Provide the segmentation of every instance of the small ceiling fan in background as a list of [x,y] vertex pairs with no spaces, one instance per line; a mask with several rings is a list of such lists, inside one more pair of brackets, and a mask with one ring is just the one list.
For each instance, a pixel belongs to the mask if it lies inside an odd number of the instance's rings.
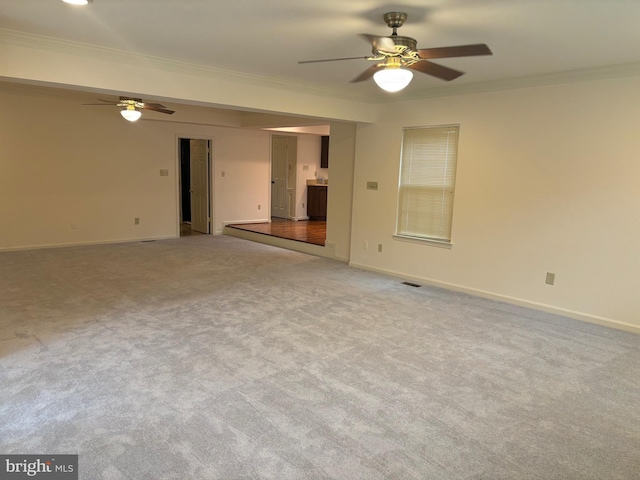
[[413,71],[424,73],[446,81],[450,81],[461,76],[463,72],[431,62],[432,59],[487,55],[493,55],[487,44],[476,44],[434,48],[418,49],[416,40],[410,37],[401,36],[397,35],[397,29],[403,25],[407,18],[407,14],[403,12],[388,12],[383,17],[385,22],[393,31],[390,36],[380,36],[369,34],[359,34],[372,45],[372,56],[300,61],[299,64],[361,59],[377,62],[350,82],[359,82],[367,80],[372,77],[379,87],[390,92],[400,91],[408,85],[413,77]]
[[118,101],[114,101],[99,99],[98,100],[104,103],[86,104],[82,105],[101,106],[115,106],[123,108],[120,113],[127,120],[133,122],[139,119],[142,113],[141,110],[149,110],[167,114],[173,114],[175,111],[167,109],[164,105],[157,103],[146,103],[138,98],[121,97]]

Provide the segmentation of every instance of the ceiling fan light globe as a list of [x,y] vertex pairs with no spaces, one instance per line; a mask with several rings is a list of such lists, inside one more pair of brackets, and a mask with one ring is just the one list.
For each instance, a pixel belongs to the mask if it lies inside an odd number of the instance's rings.
[[387,68],[377,71],[373,76],[375,83],[382,89],[388,92],[396,92],[405,88],[411,81],[413,77],[413,73],[409,70],[402,68]]
[[63,0],[63,2],[74,5],[80,5],[80,6],[89,4],[93,0]]
[[140,118],[141,114],[142,113],[138,110],[132,109],[124,109],[119,113],[127,120],[131,122],[135,122],[136,121]]

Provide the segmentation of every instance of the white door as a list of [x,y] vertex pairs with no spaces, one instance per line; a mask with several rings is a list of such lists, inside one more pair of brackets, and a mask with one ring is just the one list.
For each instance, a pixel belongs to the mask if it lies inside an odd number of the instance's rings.
[[288,141],[286,136],[274,136],[272,138],[272,155],[271,178],[271,217],[287,218],[288,211],[287,204],[287,191],[288,145]]
[[208,140],[191,139],[190,142],[190,189],[191,211],[191,229],[203,233],[209,234],[209,160],[209,144]]

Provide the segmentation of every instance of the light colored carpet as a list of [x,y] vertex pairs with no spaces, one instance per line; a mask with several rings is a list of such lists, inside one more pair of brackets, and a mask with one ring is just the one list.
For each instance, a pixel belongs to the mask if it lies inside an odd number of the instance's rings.
[[225,236],[197,236],[159,242],[0,253],[0,453],[78,454],[82,479],[563,479],[640,479],[640,336],[450,291],[403,286],[398,279],[354,269],[337,262]]

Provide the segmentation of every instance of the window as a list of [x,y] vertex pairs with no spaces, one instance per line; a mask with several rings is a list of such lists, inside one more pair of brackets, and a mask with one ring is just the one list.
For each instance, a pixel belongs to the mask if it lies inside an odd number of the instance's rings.
[[401,160],[396,234],[401,237],[408,237],[431,240],[447,243],[451,243],[451,231],[459,125],[453,125],[419,128],[404,128]]

